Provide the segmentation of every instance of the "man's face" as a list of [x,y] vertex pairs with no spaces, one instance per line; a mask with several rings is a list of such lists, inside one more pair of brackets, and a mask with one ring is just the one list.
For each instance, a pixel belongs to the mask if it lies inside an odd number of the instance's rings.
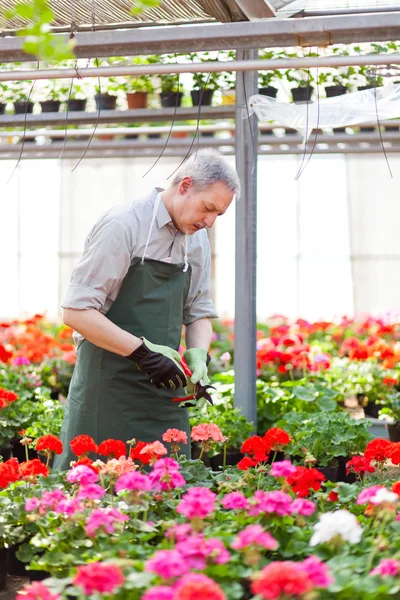
[[192,235],[204,227],[211,228],[216,220],[217,216],[223,215],[233,200],[234,194],[223,183],[219,182],[213,184],[203,190],[196,190],[193,186],[191,178],[185,177],[178,186],[178,195],[173,218],[174,223],[177,228],[184,233]]

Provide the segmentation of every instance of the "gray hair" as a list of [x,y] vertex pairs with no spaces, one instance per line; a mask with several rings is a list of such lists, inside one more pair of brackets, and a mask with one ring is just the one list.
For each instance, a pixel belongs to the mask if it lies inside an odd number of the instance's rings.
[[208,148],[200,150],[195,154],[191,155],[185,163],[179,167],[172,181],[172,185],[177,185],[185,177],[190,177],[196,189],[203,190],[215,183],[220,182],[224,184],[236,196],[240,196],[240,182],[236,170],[230,166],[222,154],[213,149]]

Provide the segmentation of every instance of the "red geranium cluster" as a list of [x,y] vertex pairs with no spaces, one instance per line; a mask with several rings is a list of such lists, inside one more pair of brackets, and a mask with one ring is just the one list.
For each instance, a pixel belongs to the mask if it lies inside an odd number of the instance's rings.
[[20,463],[19,464],[17,458],[12,458],[0,464],[0,488],[6,488],[11,483],[24,479],[31,481],[36,480],[37,476],[42,475],[46,476],[49,474],[49,470],[39,459],[35,459]]
[[13,392],[4,388],[0,388],[0,410],[9,406],[9,404],[17,400],[18,400],[19,396]]
[[322,473],[315,468],[309,468],[302,466],[298,466],[295,473],[286,478],[287,483],[291,486],[293,491],[298,497],[303,498],[307,497],[311,490],[317,491],[321,488],[321,484],[326,478]]
[[126,445],[122,440],[109,439],[102,442],[101,443],[98,448],[98,454],[113,458],[119,458],[122,456],[126,456],[127,452]]
[[291,441],[291,437],[283,430],[279,428],[272,428],[265,433],[263,437],[258,436],[256,435],[249,438],[242,444],[241,453],[251,455],[243,458],[237,465],[240,470],[246,470],[251,467],[253,467],[260,463],[268,460],[268,456],[271,451],[277,452],[282,450]]
[[98,447],[93,438],[88,435],[78,435],[70,442],[70,446],[72,451],[75,455],[79,457],[86,456],[91,452],[98,452]]
[[36,452],[42,452],[46,454],[62,454],[63,450],[63,445],[60,439],[53,435],[45,435],[37,439],[36,446]]
[[358,473],[362,474],[368,472],[372,473],[376,470],[374,466],[372,466],[370,460],[364,456],[354,456],[351,460],[346,463],[346,472],[347,476],[350,472]]
[[140,461],[141,463],[146,465],[153,461],[158,459],[162,457],[162,454],[156,455],[152,452],[147,453],[142,451],[145,447],[151,444],[148,442],[138,441],[135,446],[131,449],[130,454],[130,459]]

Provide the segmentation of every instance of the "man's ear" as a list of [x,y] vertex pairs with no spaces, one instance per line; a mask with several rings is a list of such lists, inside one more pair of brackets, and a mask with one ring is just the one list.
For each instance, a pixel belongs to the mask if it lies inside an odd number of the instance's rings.
[[191,177],[187,176],[183,178],[182,179],[179,186],[179,192],[183,195],[185,194],[192,185],[193,184],[192,179]]

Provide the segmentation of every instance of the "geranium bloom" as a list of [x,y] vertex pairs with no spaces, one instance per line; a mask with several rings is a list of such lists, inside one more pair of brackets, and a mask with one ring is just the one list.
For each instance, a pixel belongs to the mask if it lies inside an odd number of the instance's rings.
[[288,460],[284,460],[282,461],[274,462],[271,467],[270,474],[276,477],[287,477],[296,472],[296,467]]
[[90,468],[94,473],[98,474],[100,469],[99,466],[94,464],[94,461],[89,458],[85,456],[81,456],[74,464],[75,467],[79,465],[84,465]]
[[36,452],[47,452],[57,454],[62,454],[63,449],[63,445],[60,439],[53,435],[44,435],[37,440],[36,445]]
[[357,504],[363,504],[370,503],[375,496],[378,490],[384,489],[385,488],[381,485],[375,485],[377,486],[373,486],[363,489],[359,494],[357,500]]
[[310,541],[310,546],[315,546],[322,543],[328,542],[337,537],[341,537],[343,541],[347,541],[351,544],[359,543],[363,530],[359,524],[355,515],[346,510],[337,510],[339,511],[325,513],[321,514],[319,520],[314,526],[314,533]]
[[165,535],[167,539],[172,539],[178,542],[186,539],[193,534],[193,530],[191,524],[187,523],[181,524],[176,524],[171,527],[167,531]]
[[40,475],[47,476],[49,475],[49,469],[38,459],[34,459],[21,463],[19,466],[19,472],[20,478],[24,479],[29,478],[35,478]]
[[258,462],[249,457],[245,457],[239,461],[237,465],[237,469],[245,471],[249,469],[249,468],[257,466]]
[[41,498],[40,503],[40,510],[41,514],[46,514],[50,510],[54,510],[57,506],[60,501],[65,499],[66,497],[63,491],[59,489],[55,489],[51,491],[44,491]]
[[264,442],[269,449],[273,451],[278,451],[282,450],[285,446],[289,444],[292,438],[282,429],[278,428],[272,428],[267,431],[263,437]]
[[7,407],[11,403],[17,400],[18,400],[19,396],[13,392],[4,388],[0,388],[0,410]]
[[370,503],[374,505],[378,505],[384,503],[390,503],[392,504],[397,502],[398,501],[398,497],[396,493],[390,491],[385,488],[384,488],[377,490],[377,491],[374,496],[370,499]]
[[76,496],[77,499],[99,500],[104,496],[106,492],[104,488],[96,483],[92,483],[84,486],[81,486]]
[[311,488],[316,491],[320,489],[322,481],[325,481],[325,476],[321,472],[314,468],[310,469],[302,466],[298,466],[295,473],[291,475],[287,478],[287,481],[291,486],[294,492],[298,497],[303,498],[308,496]]
[[187,444],[188,440],[188,438],[186,432],[179,430],[175,428],[169,428],[162,436],[162,440],[168,443],[182,443]]
[[312,515],[315,511],[316,506],[312,501],[300,498],[293,501],[290,508],[292,512],[304,516],[308,516]]
[[177,543],[175,549],[181,554],[184,561],[190,569],[195,569],[202,570],[206,568],[208,562],[212,562],[216,564],[224,564],[230,560],[230,554],[226,549],[222,541],[216,538],[206,539],[203,534],[194,534]]
[[75,455],[79,457],[87,454],[90,452],[97,452],[98,447],[94,440],[90,436],[86,435],[79,435],[74,438],[70,443],[71,450]]
[[180,577],[189,571],[189,567],[183,559],[181,553],[174,549],[175,550],[159,550],[145,563],[145,571],[150,571],[154,572],[162,578],[167,580],[171,578]]
[[257,516],[262,513],[275,513],[280,516],[291,515],[291,507],[292,499],[290,495],[278,490],[270,492],[266,492],[259,490],[255,492],[253,499],[250,502],[251,505],[248,511],[249,516]]
[[251,437],[244,441],[241,448],[241,452],[249,454],[253,456],[254,461],[259,462],[267,461],[270,448],[265,442],[264,439],[256,435]]
[[325,588],[332,584],[334,580],[330,575],[327,566],[320,559],[315,556],[311,556],[303,561],[302,566],[303,567],[314,586],[320,588]]
[[112,593],[124,583],[124,577],[119,569],[116,565],[109,563],[93,562],[85,565],[81,565],[77,567],[77,572],[73,579],[73,583],[83,589],[85,594],[89,596],[97,592],[98,594]]
[[169,491],[177,487],[181,487],[187,483],[179,471],[179,464],[172,459],[168,458],[160,459],[154,464],[153,469],[149,476],[152,488],[158,491]]
[[12,364],[15,366],[26,366],[31,364],[29,359],[25,356],[17,356],[12,360]]
[[225,594],[218,584],[213,580],[205,575],[195,573],[191,573],[186,575],[180,580],[175,589],[173,600],[226,600]]
[[126,521],[130,518],[116,509],[111,508],[105,509],[98,508],[94,510],[87,520],[85,527],[85,531],[87,535],[92,536],[96,533],[98,529],[103,528],[108,533],[113,533],[115,530],[115,523]]
[[181,501],[176,509],[178,513],[183,515],[190,519],[195,518],[204,518],[215,510],[216,494],[207,488],[197,487],[192,487],[184,494]]
[[220,429],[216,424],[212,423],[202,423],[193,427],[191,433],[191,438],[195,441],[207,441],[211,440],[215,442],[224,442],[225,439]]
[[61,600],[61,595],[51,593],[49,589],[41,582],[38,581],[25,585],[21,590],[17,592],[17,600]]
[[142,597],[142,600],[174,600],[174,591],[171,587],[160,585],[162,586],[156,586],[146,591]]
[[307,592],[312,591],[313,585],[306,571],[302,568],[301,564],[290,561],[274,562],[264,567],[252,584],[251,589],[254,594],[260,594],[263,599],[272,600],[278,599],[282,596],[289,597],[300,597]]
[[6,488],[10,483],[15,482],[20,478],[19,473],[19,464],[17,458],[11,458],[5,462],[0,464],[0,488]]
[[238,550],[253,546],[257,546],[271,550],[278,548],[278,543],[268,532],[264,532],[262,526],[258,524],[250,525],[240,532],[233,542],[231,547]]
[[400,481],[396,481],[398,482],[393,483],[392,487],[392,491],[398,495],[400,498]]
[[138,460],[144,464],[149,464],[152,459],[152,456],[142,451],[148,444],[148,443],[142,441],[138,441],[135,446],[135,447],[131,449],[130,454],[130,458],[133,460]]
[[122,490],[137,491],[145,491],[151,489],[151,483],[148,475],[146,475],[137,471],[131,471],[127,473],[120,476],[116,483],[115,487],[115,491],[118,492]]
[[382,559],[378,566],[370,571],[370,575],[374,575],[387,576],[394,577],[398,575],[400,571],[400,562],[395,559],[388,559],[384,558],[386,559]]
[[61,514],[71,516],[78,512],[82,511],[84,508],[77,497],[72,499],[65,498],[60,500],[54,510],[57,514]]
[[377,438],[368,443],[365,449],[364,453],[364,457],[369,461],[374,460],[377,462],[381,462],[385,461],[388,457],[388,451],[391,446],[391,442],[389,440]]
[[400,463],[400,442],[396,442],[398,443],[392,443],[388,450],[388,454],[390,459],[394,465],[399,465]]
[[66,475],[66,481],[70,483],[78,483],[82,485],[86,485],[98,482],[99,477],[98,474],[94,472],[91,468],[85,465],[79,465],[72,468]]
[[350,472],[360,473],[371,472],[375,472],[375,467],[370,464],[370,460],[363,456],[354,456],[351,460],[346,463],[346,472],[347,476]]
[[126,456],[127,451],[125,443],[122,440],[109,439],[102,441],[98,448],[98,454],[109,457],[117,459],[122,456]]
[[28,498],[25,503],[25,509],[28,513],[29,512],[36,510],[40,505],[40,500],[36,497],[31,497],[33,498]]
[[224,508],[234,510],[245,510],[248,506],[248,500],[243,493],[239,492],[231,492],[233,493],[226,494],[222,500],[221,503]]
[[105,475],[111,477],[117,477],[123,474],[136,470],[137,466],[133,462],[132,458],[127,458],[124,456],[120,456],[118,459],[114,458],[109,460],[104,464],[100,468],[100,475]]
[[392,387],[398,385],[399,381],[397,379],[389,377],[384,377],[382,381],[383,385],[387,385]]
[[160,442],[156,441],[150,444],[146,444],[140,452],[140,454],[149,454],[152,458],[152,460],[156,460],[158,459],[163,455],[167,454],[168,452],[167,448]]

